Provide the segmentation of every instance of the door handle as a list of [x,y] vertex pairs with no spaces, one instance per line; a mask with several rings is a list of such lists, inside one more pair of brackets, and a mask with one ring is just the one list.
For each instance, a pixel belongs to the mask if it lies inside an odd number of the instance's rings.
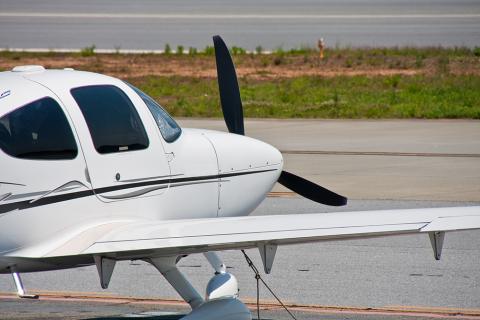
[[174,152],[168,152],[170,153],[165,153],[166,157],[168,162],[170,162],[174,160],[175,156]]

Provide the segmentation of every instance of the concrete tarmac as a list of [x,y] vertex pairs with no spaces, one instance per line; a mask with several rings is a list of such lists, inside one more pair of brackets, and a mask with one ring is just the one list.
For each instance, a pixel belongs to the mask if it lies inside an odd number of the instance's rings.
[[[447,233],[441,261],[435,261],[427,235],[403,236],[288,246],[278,249],[272,274],[262,276],[281,299],[289,305],[327,307],[327,310],[313,310],[294,309],[302,314],[298,319],[385,319],[389,318],[400,319],[410,314],[426,318],[436,317],[447,318],[455,314],[480,316],[480,272],[478,265],[480,258],[480,232],[476,231]],[[142,261],[118,263],[108,290],[101,291],[95,266],[69,270],[28,274],[23,275],[24,284],[29,292],[38,294],[45,299],[38,302],[12,300],[12,296],[0,296],[0,311],[9,312],[9,318],[34,318],[39,315],[48,313],[80,319],[130,314],[140,314],[153,311],[178,311],[178,303],[174,305],[163,302],[144,303],[121,299],[117,297],[133,297],[137,299],[180,299],[176,293],[153,267]],[[269,198],[255,211],[256,215],[318,212],[367,210],[393,208],[438,207],[465,205],[480,205],[480,203],[415,201],[365,200],[352,200],[346,208],[328,208],[301,198]],[[254,302],[256,295],[254,276],[240,252],[234,251],[221,254],[229,269],[238,279],[240,286],[240,296],[244,301]],[[213,272],[201,254],[184,258],[180,263],[180,268],[201,293]],[[9,275],[0,275],[0,292],[14,292],[14,285]],[[274,302],[274,298],[261,286],[260,296],[263,303]],[[260,256],[256,250],[246,251],[257,266],[261,268]],[[289,319],[280,309],[270,314],[269,319]],[[79,297],[93,295],[101,299],[82,299],[71,305]],[[52,295],[60,299],[55,301],[47,298]],[[381,310],[380,314],[368,312],[373,310]]]
[[[247,135],[274,145],[283,152],[286,170],[296,173],[354,199],[391,199],[457,201],[480,201],[480,121],[475,120],[277,120],[247,120],[245,125]],[[183,119],[178,122],[183,126],[219,130],[226,130],[223,120],[199,120]],[[283,192],[288,190],[277,184],[274,191]]]
[[212,44],[211,35],[221,34],[229,44],[252,50],[259,46],[271,51],[281,46],[285,49],[304,46],[315,47],[318,39],[324,37],[328,46],[463,46],[474,47],[480,43],[480,4],[474,0],[445,1],[441,0],[393,0],[367,1],[345,0],[338,1],[280,0],[257,1],[251,0],[198,1],[190,0],[173,1],[129,0],[61,1],[49,0],[0,0],[0,48],[71,48],[78,49],[93,45],[103,49],[133,49],[154,50],[163,49],[167,43],[174,49],[179,45],[202,49]]
[[[255,211],[255,215],[406,208],[480,205],[480,122],[463,120],[415,121],[257,120],[246,120],[246,134],[273,144],[285,153],[286,169],[308,177],[351,198],[348,206],[341,208],[329,208],[289,194],[282,198],[270,197]],[[423,235],[341,241],[284,247],[279,248],[272,275],[265,276],[266,280],[286,303],[294,305],[339,306],[322,313],[300,311],[299,319],[401,319],[413,315],[423,318],[460,316],[467,318],[480,318],[480,231],[447,233],[441,262],[435,261],[428,238]],[[118,263],[108,291],[100,291],[95,267],[24,275],[24,282],[28,290],[44,295],[68,296],[99,295],[106,297],[125,297],[164,299],[178,299],[177,295],[156,270],[142,261]],[[146,305],[115,301],[55,301],[19,301],[3,295],[0,299],[0,315],[21,319],[52,318],[90,319],[130,315],[148,318],[152,311],[183,311],[174,306]],[[222,255],[230,270],[239,280],[242,300],[253,301],[256,295],[253,275],[239,252],[226,252]],[[180,262],[180,267],[201,293],[212,273],[203,256],[188,256]],[[184,119],[179,122],[184,126],[226,130],[222,120],[192,120]],[[14,287],[9,275],[1,275],[0,280],[0,292],[14,292]],[[270,319],[289,319],[281,311],[264,314]],[[260,268],[261,264],[257,250],[246,251]],[[274,300],[262,286],[261,298],[264,303]],[[368,313],[373,307],[391,310],[385,314]],[[343,313],[344,307],[359,308]],[[391,313],[399,308],[409,313]],[[157,319],[169,319],[156,313]]]
[[[11,296],[0,296],[1,313],[2,319],[24,319],[46,320],[55,319],[72,320],[76,319],[91,320],[117,320],[133,318],[138,319],[161,320],[178,320],[188,313],[188,308],[184,305],[179,305],[178,303],[153,300],[145,300],[137,301],[129,299],[95,298],[94,299],[86,297],[79,299],[48,297],[43,296],[38,300],[20,300]],[[290,312],[299,320],[316,320],[320,319],[331,320],[351,319],[360,320],[384,320],[395,319],[399,320],[412,319],[420,320],[435,319],[470,319],[474,320],[480,318],[478,310],[443,309],[439,310],[416,308],[412,310],[405,310],[400,307],[395,307],[388,309],[351,309],[330,307],[321,308],[290,307]],[[277,307],[269,307],[260,311],[260,317],[258,317],[254,304],[248,304],[254,319],[273,320],[289,320],[293,319],[289,314]]]

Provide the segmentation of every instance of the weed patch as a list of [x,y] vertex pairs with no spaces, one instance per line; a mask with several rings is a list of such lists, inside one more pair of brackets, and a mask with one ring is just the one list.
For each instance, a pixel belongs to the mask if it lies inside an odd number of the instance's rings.
[[90,45],[92,46],[88,46],[81,49],[80,54],[83,57],[89,57],[95,55],[95,51],[96,47],[95,45]]
[[[245,116],[249,117],[302,118],[425,118],[429,119],[450,118],[465,118],[480,119],[480,76],[451,76],[447,77],[411,76],[396,76],[380,76],[373,77],[361,76],[348,77],[342,76],[328,78],[314,77],[302,77],[261,81],[256,81],[241,79],[240,84]],[[127,80],[138,86],[156,99],[170,112],[175,116],[214,117],[221,117],[218,94],[218,87],[215,79],[195,79],[184,77],[147,77]]]

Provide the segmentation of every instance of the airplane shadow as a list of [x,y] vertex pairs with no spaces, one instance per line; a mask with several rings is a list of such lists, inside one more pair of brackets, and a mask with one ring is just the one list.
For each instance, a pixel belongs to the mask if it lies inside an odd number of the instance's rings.
[[[132,318],[138,319],[159,320],[178,320],[185,316],[185,314],[183,315],[160,315],[162,316],[156,315],[132,315]],[[117,317],[115,316],[113,317],[99,317],[84,319],[87,320],[124,320],[129,318],[130,317],[121,316]],[[262,320],[271,320],[273,319],[262,318]],[[252,318],[252,320],[257,320],[257,318]]]
[[183,315],[133,315],[130,317],[123,316],[103,317],[97,317],[85,319],[86,320],[124,320],[130,318],[140,319],[157,320],[178,320],[185,316],[185,314]]

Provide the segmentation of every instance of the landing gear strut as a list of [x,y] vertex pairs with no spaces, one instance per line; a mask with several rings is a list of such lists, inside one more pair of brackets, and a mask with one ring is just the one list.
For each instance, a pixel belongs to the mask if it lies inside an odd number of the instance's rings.
[[178,259],[176,256],[171,257],[151,258],[147,260],[151,264],[156,267],[165,278],[180,295],[192,308],[192,312],[181,319],[183,320],[222,320],[226,319],[233,320],[252,320],[251,314],[247,307],[238,299],[238,283],[234,276],[227,272],[225,265],[216,253],[208,252],[205,256],[215,271],[214,275],[207,285],[205,301],[196,290],[179,270],[176,266]]
[[186,278],[178,269],[176,266],[177,260],[177,256],[170,257],[152,258],[147,261],[157,268],[157,269],[177,292],[191,307],[194,310],[204,303],[204,300],[197,291],[190,283]]
[[10,268],[13,279],[17,290],[17,295],[21,298],[36,299],[40,296],[36,295],[27,294],[25,290],[19,273],[15,271],[15,269],[14,268]]

